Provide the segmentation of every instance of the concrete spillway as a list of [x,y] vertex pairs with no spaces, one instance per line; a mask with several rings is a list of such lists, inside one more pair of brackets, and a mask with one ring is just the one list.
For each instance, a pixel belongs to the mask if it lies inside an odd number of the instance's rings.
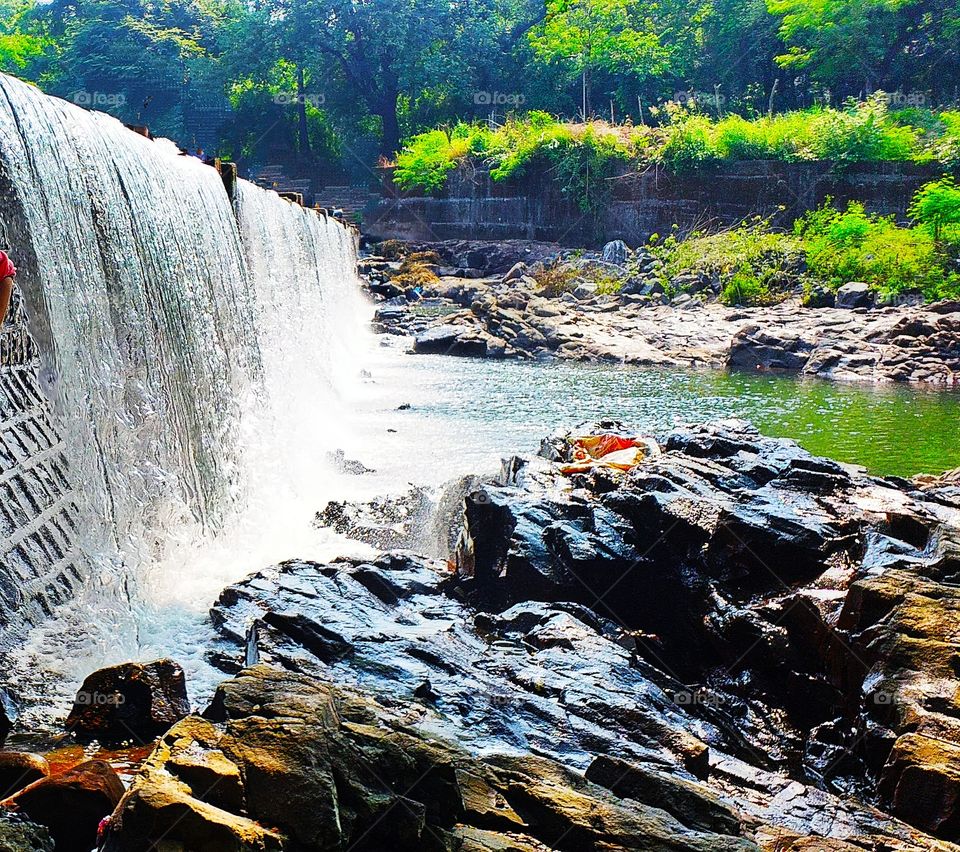
[[314,410],[334,394],[344,333],[355,326],[355,234],[338,222],[299,207],[241,180],[228,192],[216,170],[181,154],[170,142],[145,139],[109,117],[54,99],[15,79],[0,74],[0,244],[16,259],[21,307],[4,332],[0,392],[0,649],[10,645],[23,625],[35,624],[85,582],[134,606],[136,587],[182,543],[210,533],[243,514],[267,479],[294,462],[303,433],[286,427],[295,393],[307,395]]

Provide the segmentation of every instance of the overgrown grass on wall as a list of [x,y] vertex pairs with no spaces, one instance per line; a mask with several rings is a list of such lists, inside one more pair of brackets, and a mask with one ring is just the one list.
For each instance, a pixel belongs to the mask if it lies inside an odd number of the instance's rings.
[[400,188],[435,191],[443,187],[450,171],[470,157],[488,164],[494,181],[520,176],[532,162],[547,166],[560,188],[586,210],[595,208],[606,197],[609,177],[627,165],[640,169],[657,162],[677,174],[708,169],[720,163],[739,160],[824,161],[843,163],[880,161],[941,162],[947,169],[960,168],[960,111],[935,112],[924,108],[890,112],[882,95],[863,102],[851,103],[842,109],[817,108],[752,119],[733,115],[717,120],[674,103],[658,113],[659,126],[624,126],[598,121],[576,124],[560,122],[544,112],[532,112],[494,129],[480,123],[464,123],[414,136],[398,156],[394,178]]

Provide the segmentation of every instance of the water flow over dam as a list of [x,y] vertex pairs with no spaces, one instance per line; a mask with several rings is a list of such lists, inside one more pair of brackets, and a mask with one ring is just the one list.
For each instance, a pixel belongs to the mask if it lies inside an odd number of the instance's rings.
[[[198,547],[254,525],[259,540],[324,473],[325,434],[334,429],[339,393],[351,366],[347,341],[357,342],[361,304],[356,284],[354,235],[340,224],[239,180],[230,199],[216,170],[182,154],[169,142],[147,140],[110,118],[49,97],[15,79],[0,74],[0,246],[8,249],[20,268],[19,282],[36,351],[20,360],[42,408],[45,425],[57,436],[74,507],[66,546],[74,556],[74,575],[84,576],[85,625],[95,612],[102,643],[116,648],[111,622],[146,604],[155,590],[188,588],[201,570],[191,559]],[[42,527],[57,511],[25,476],[4,480],[4,501],[23,508],[0,519],[0,586],[18,587],[13,553],[25,526]],[[19,600],[0,597],[0,649],[17,646],[27,625],[43,620],[48,609],[21,593]],[[49,569],[48,585],[66,586],[53,570],[57,554],[40,549],[30,555],[37,572]],[[0,454],[4,465],[37,466],[26,449]],[[17,418],[16,403],[8,401],[1,419]],[[15,441],[14,427],[0,432],[4,444]],[[54,603],[72,593],[65,587]]]

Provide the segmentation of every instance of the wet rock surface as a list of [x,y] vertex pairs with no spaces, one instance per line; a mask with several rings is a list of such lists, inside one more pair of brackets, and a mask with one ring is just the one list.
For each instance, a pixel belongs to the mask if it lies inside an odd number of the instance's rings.
[[[394,713],[410,737],[454,740],[474,761],[496,750],[550,761],[606,789],[624,807],[660,808],[691,830],[738,836],[770,849],[947,849],[956,835],[955,612],[960,494],[951,479],[916,482],[878,478],[809,454],[791,442],[763,438],[744,423],[733,421],[661,435],[661,451],[626,474],[604,469],[564,477],[557,464],[569,449],[562,435],[545,441],[542,459],[510,460],[496,485],[484,484],[466,497],[463,534],[452,566],[405,553],[325,564],[291,560],[226,589],[211,614],[225,644],[215,658],[271,666],[342,690],[359,689]],[[526,811],[494,784],[527,824],[516,826],[525,846],[483,836],[487,823],[452,830],[476,848],[586,848],[531,830]],[[604,826],[603,848],[670,848],[626,838]]]
[[641,366],[693,366],[755,371],[778,371],[840,381],[899,382],[945,386],[960,384],[960,304],[951,301],[931,305],[875,306],[872,291],[864,293],[853,284],[806,307],[797,299],[761,308],[726,307],[715,300],[711,288],[699,289],[699,282],[681,282],[689,291],[670,301],[659,284],[633,285],[628,281],[618,295],[597,294],[597,288],[585,285],[559,295],[545,296],[536,281],[525,274],[507,281],[499,275],[478,278],[450,275],[417,295],[412,303],[401,292],[377,310],[374,326],[379,332],[412,337],[411,349],[417,353],[489,358],[548,359],[625,363]]
[[20,815],[5,811],[0,809],[0,848],[6,852],[54,852],[54,845],[48,831],[43,827],[31,822]]
[[[557,849],[756,850],[734,815],[708,797],[699,800],[694,786],[653,806],[615,793],[552,760],[527,754],[489,753],[479,757],[441,739],[411,732],[403,708],[387,707],[358,691],[316,682],[314,678],[260,664],[221,686],[204,719],[190,717],[170,730],[114,814],[105,849],[109,852],[143,850],[160,838],[193,846],[200,841],[226,849],[356,849],[360,850]],[[437,712],[426,709],[426,726]]]
[[99,823],[114,810],[124,793],[123,784],[111,766],[102,760],[92,760],[81,764],[68,771],[39,780],[14,795],[0,802],[0,813],[4,809],[21,814],[31,821],[46,828],[53,840],[58,852],[89,852],[96,844]]
[[190,712],[184,672],[177,662],[165,659],[146,663],[127,663],[99,670],[87,677],[78,692],[72,709],[66,721],[66,727],[80,739],[97,739],[107,742],[124,742],[130,740],[149,741]]
[[14,794],[28,785],[49,775],[50,768],[46,759],[39,755],[25,752],[0,752],[0,799],[4,799]]

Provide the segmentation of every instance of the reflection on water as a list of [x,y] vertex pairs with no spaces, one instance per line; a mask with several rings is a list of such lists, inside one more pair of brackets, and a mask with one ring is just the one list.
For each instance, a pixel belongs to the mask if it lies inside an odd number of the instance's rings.
[[[751,420],[764,434],[793,438],[812,452],[863,466],[878,474],[907,476],[920,472],[938,473],[960,465],[960,394],[897,387],[834,384],[818,380],[799,381],[785,376],[556,363],[537,364],[383,354],[374,375],[379,387],[369,400],[373,410],[361,412],[367,423],[358,427],[366,443],[355,448],[360,458],[388,468],[404,468],[406,480],[441,479],[454,473],[491,467],[504,454],[536,451],[541,438],[553,429],[603,417],[614,417],[644,432],[659,432],[679,423],[733,417]],[[393,411],[390,403],[410,402],[410,411]]]

